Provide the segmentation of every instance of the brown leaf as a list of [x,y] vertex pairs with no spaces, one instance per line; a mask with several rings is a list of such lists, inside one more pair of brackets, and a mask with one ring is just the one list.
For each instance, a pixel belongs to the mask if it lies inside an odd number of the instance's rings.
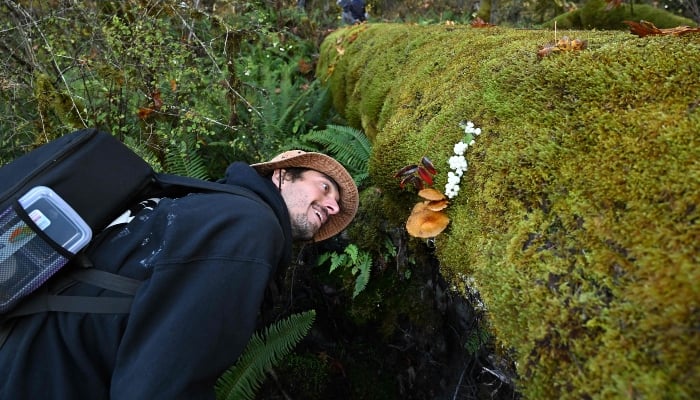
[[143,108],[139,108],[137,112],[137,115],[139,119],[144,120],[149,117],[151,113],[153,113],[154,110],[152,108],[142,107]]
[[395,173],[394,177],[396,178],[405,176],[410,175],[417,171],[418,167],[419,166],[415,164],[411,164],[402,168],[398,171]]
[[574,50],[584,50],[587,46],[587,41],[579,39],[575,39],[571,41],[571,49]]
[[551,54],[552,52],[559,51],[559,50],[556,46],[552,45],[547,45],[545,46],[541,46],[538,50],[537,54],[538,58],[542,58]]
[[478,28],[484,28],[496,26],[494,24],[488,23],[479,17],[478,17],[473,20],[470,22],[471,27]]
[[416,190],[422,190],[424,186],[423,181],[419,179],[416,175],[408,175],[400,181],[400,186],[403,190],[407,185],[414,185],[412,186],[416,188]]
[[630,27],[630,32],[640,37],[655,35],[669,35],[678,36],[693,32],[700,33],[700,28],[694,28],[687,26],[680,26],[673,28],[658,29],[653,23],[641,19],[639,23],[632,21],[622,21]]
[[300,73],[305,74],[310,73],[313,69],[313,64],[302,58],[300,59],[299,60],[298,65]]
[[432,162],[428,157],[424,156],[421,159],[421,163],[426,169],[429,173],[433,175],[437,174],[437,171],[434,166]]
[[152,94],[154,108],[155,110],[159,110],[162,108],[163,104],[160,91],[156,89]]
[[568,36],[564,36],[558,40],[556,44],[549,44],[544,46],[540,46],[536,55],[540,58],[550,55],[554,52],[569,51],[579,51],[584,50],[587,46],[587,41],[579,39],[575,39],[571,40]]

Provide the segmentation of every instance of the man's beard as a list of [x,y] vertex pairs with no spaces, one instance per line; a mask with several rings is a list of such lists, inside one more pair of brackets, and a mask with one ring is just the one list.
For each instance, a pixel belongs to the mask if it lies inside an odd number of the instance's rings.
[[312,240],[315,233],[314,226],[309,221],[307,215],[297,215],[292,218],[291,221],[292,238],[295,240],[304,241]]

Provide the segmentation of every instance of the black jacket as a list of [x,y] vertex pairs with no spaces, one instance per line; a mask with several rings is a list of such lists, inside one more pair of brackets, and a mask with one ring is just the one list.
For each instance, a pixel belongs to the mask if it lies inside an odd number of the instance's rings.
[[[260,196],[266,204],[245,197],[222,193],[192,194],[176,199],[163,198],[155,209],[141,211],[134,220],[103,235],[101,242],[87,252],[99,268],[145,281],[134,298],[131,313],[127,315],[104,314],[44,313],[20,318],[0,353],[0,399],[64,399],[68,400],[95,399],[214,399],[213,385],[221,373],[236,361],[253,332],[265,288],[275,269],[287,265],[291,251],[291,231],[288,212],[284,202],[271,180],[260,177],[250,166],[234,162],[227,171],[225,182],[250,189]],[[78,284],[65,291],[69,295],[115,295],[108,291],[84,284]]]

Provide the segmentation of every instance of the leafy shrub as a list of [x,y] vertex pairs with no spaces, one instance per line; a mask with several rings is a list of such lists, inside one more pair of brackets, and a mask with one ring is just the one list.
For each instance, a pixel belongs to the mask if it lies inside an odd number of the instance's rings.
[[185,2],[163,1],[147,4],[131,0],[123,2],[80,2],[62,8],[40,3],[27,8],[20,3],[7,2],[0,5],[5,18],[0,19],[4,31],[9,32],[2,45],[10,55],[0,71],[0,106],[4,112],[0,118],[0,130],[11,133],[3,136],[0,160],[7,162],[38,144],[84,126],[96,127],[113,133],[136,149],[158,169],[168,169],[176,158],[198,154],[207,171],[197,171],[205,176],[217,176],[231,160],[257,161],[275,154],[289,136],[301,134],[324,119],[328,108],[315,102],[320,92],[309,74],[313,69],[313,42],[295,36],[278,18],[303,18],[292,13],[288,15],[254,2],[244,4],[231,14],[225,6],[215,14]]

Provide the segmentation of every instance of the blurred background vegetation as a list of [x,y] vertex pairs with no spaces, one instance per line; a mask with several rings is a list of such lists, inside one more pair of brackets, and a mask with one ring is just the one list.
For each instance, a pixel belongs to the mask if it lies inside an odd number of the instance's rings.
[[[113,133],[160,170],[216,179],[233,160],[254,162],[266,159],[291,146],[334,153],[340,139],[322,140],[324,132],[336,138],[360,139],[361,132],[352,130],[332,107],[328,91],[316,77],[319,46],[327,35],[342,25],[341,10],[335,0],[182,1],[166,0],[87,1],[71,0],[0,0],[0,165],[44,142],[82,127],[95,127]],[[303,350],[287,358],[273,371],[259,398],[408,399],[514,398],[512,369],[494,355],[488,332],[481,328],[478,293],[466,297],[450,293],[431,254],[413,254],[408,247],[402,227],[357,226],[355,235],[373,236],[377,231],[395,232],[391,240],[377,239],[373,248],[360,250],[372,255],[372,278],[362,293],[356,296],[356,280],[370,271],[350,261],[332,273],[316,266],[318,255],[336,255],[334,269],[348,248],[347,235],[303,252],[268,300],[269,311],[261,316],[261,328],[287,314],[315,308],[318,319]],[[557,21],[579,21],[583,9],[631,13],[643,6],[657,8],[696,24],[700,19],[698,0],[621,1],[513,0],[367,0],[369,22],[397,22],[422,25],[472,22],[477,18],[503,26],[534,30]],[[365,191],[361,213],[381,213],[375,192]],[[604,18],[605,26],[596,26],[596,17],[589,18],[585,29],[629,29]],[[361,164],[352,170],[360,186],[367,172]],[[354,153],[355,159],[367,160],[367,153]]]
[[[334,0],[202,1],[23,1],[1,0],[0,5],[0,143],[0,162],[4,163],[45,140],[88,125],[110,131],[143,153],[155,165],[166,170],[195,153],[204,158],[210,176],[217,176],[232,159],[253,161],[268,157],[309,131],[333,123],[343,123],[330,108],[324,88],[314,79],[318,45],[325,35],[341,24],[340,9]],[[411,22],[420,24],[441,23],[448,20],[466,23],[476,18],[504,26],[536,27],[556,17],[581,8],[587,4],[561,0],[444,0],[368,0],[367,11],[371,21]],[[665,0],[628,3],[622,7],[643,3],[700,21],[697,0]]]

